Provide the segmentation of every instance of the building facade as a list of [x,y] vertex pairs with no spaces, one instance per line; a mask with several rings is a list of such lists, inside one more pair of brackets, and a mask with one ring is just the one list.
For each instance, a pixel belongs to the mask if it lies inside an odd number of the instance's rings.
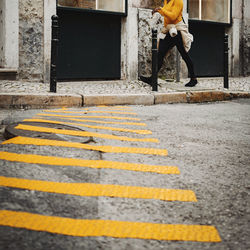
[[229,71],[231,76],[244,76],[249,75],[249,44],[250,32],[249,28],[250,4],[249,0],[220,0],[216,1],[210,0],[188,0],[188,6],[189,22],[190,30],[194,35],[195,39],[193,46],[190,52],[191,56],[195,58],[194,62],[198,63],[197,67],[198,75],[205,76],[215,76],[220,75],[223,70],[221,66],[223,63],[223,55],[219,52],[223,50],[223,44],[224,34],[229,34]]
[[[152,8],[160,5],[162,0],[38,0],[0,0],[0,78],[9,77],[21,80],[49,82],[50,72],[51,30],[51,16],[58,14],[60,27],[59,66],[59,79],[64,80],[101,79],[124,79],[128,80],[137,79],[140,74],[151,74],[151,30],[150,21]],[[183,15],[185,20],[189,23],[191,31],[195,32],[195,41],[200,41],[198,45],[194,43],[192,55],[195,61],[204,68],[199,69],[201,76],[216,76],[217,73],[208,70],[212,64],[208,63],[210,54],[221,53],[221,49],[216,52],[214,48],[203,42],[199,29],[206,30],[208,26],[213,30],[229,33],[229,43],[230,49],[229,53],[230,71],[230,76],[245,76],[250,75],[250,28],[249,24],[250,14],[250,1],[246,0],[184,0],[184,8]],[[173,50],[166,58],[160,75],[166,78],[174,78],[176,74],[176,50]],[[186,77],[187,73],[185,66],[182,61],[181,66],[181,76]],[[217,34],[210,33],[210,37],[214,43],[222,43],[216,40]],[[160,29],[162,22],[161,20],[156,28]],[[200,62],[200,58],[204,56],[205,60]]]

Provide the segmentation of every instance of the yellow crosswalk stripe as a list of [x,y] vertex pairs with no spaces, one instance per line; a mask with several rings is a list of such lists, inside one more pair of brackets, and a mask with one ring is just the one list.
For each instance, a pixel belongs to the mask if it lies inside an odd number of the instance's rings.
[[0,176],[0,186],[16,188],[39,191],[44,192],[64,194],[70,195],[83,196],[96,196],[117,197],[122,198],[145,199],[152,199],[168,201],[196,202],[197,202],[196,196],[192,190],[169,189],[146,187],[127,186],[115,185],[100,184],[90,183],[66,183],[52,182],[36,180],[32,180],[6,177]]
[[107,119],[124,120],[128,120],[141,121],[141,119],[139,118],[130,117],[116,116],[99,116],[83,115],[67,115],[53,114],[39,113],[36,115],[43,116],[47,116],[62,117],[79,118],[100,118]]
[[19,162],[35,164],[42,164],[60,166],[69,166],[84,167],[100,169],[110,169],[125,170],[145,172],[152,172],[162,174],[174,174],[179,173],[179,168],[172,166],[167,166],[153,165],[143,164],[131,163],[111,161],[99,160],[90,160],[70,158],[46,156],[31,154],[19,154],[1,151],[0,154],[0,160],[3,160],[15,162]]
[[60,110],[44,110],[44,112],[50,112],[54,113],[52,112],[59,113],[57,112],[63,113],[67,113],[71,114],[70,113],[74,114],[85,113],[104,113],[119,114],[137,115],[137,113],[132,112],[128,112],[112,111],[102,111],[104,110],[96,111],[98,110],[92,111],[85,110],[83,111],[70,111],[66,110],[68,111]]
[[106,121],[100,120],[84,119],[76,119],[70,118],[60,117],[56,117],[60,119],[65,119],[73,121],[86,122],[94,123],[109,124],[113,124],[126,125],[141,126],[146,126],[146,124],[144,123],[127,122],[116,122]]
[[100,126],[96,126],[80,123],[67,122],[59,121],[55,121],[43,119],[25,119],[22,121],[33,122],[50,123],[55,124],[59,124],[72,125],[84,127],[96,129],[109,130],[123,132],[135,133],[140,134],[152,134],[152,132],[148,130],[139,130],[123,128],[111,127]]
[[159,140],[154,138],[133,138],[122,136],[118,136],[106,134],[97,133],[93,132],[77,131],[73,130],[69,130],[63,129],[65,130],[59,129],[50,128],[44,127],[20,124],[16,126],[15,129],[19,129],[24,130],[41,132],[50,133],[60,134],[76,136],[87,137],[97,137],[105,139],[119,140],[124,141],[144,142],[150,142],[159,143]]
[[110,220],[89,220],[68,218],[62,217],[48,216],[24,212],[20,212],[4,210],[0,210],[0,225],[37,231],[43,231],[51,233],[82,237],[95,236],[102,236],[120,238],[130,238],[147,239],[172,241],[180,241],[215,242],[220,242],[221,240],[219,234],[214,226],[196,225],[184,225],[147,223],[141,222],[112,221]]
[[49,146],[69,147],[82,149],[99,151],[109,153],[124,153],[143,154],[158,155],[163,156],[167,156],[168,151],[164,149],[148,148],[126,147],[111,146],[105,145],[102,146],[86,144],[74,142],[70,142],[55,140],[42,139],[27,137],[18,136],[8,140],[7,140],[1,143],[4,144],[11,144],[28,145]]

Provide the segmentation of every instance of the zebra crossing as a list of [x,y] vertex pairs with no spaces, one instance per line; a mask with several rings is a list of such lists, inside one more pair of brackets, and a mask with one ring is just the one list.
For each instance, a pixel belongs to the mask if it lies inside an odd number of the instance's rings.
[[[16,126],[17,130],[66,135],[78,137],[86,137],[101,138],[106,144],[92,144],[58,140],[53,140],[19,136],[2,142],[0,154],[0,164],[9,162],[23,164],[23,168],[33,164],[54,168],[61,165],[68,168],[75,167],[82,169],[115,170],[118,176],[122,171],[128,171],[160,175],[180,177],[181,173],[178,166],[173,166],[154,164],[145,164],[142,159],[146,155],[153,155],[157,157],[167,157],[168,150],[153,146],[160,145],[160,140],[153,137],[152,131],[145,129],[138,129],[139,126],[145,128],[146,125],[130,107],[120,106],[98,106],[75,111],[68,109],[46,110]],[[149,240],[178,241],[217,242],[222,241],[215,226],[207,225],[196,225],[178,224],[161,224],[148,221],[125,221],[93,219],[89,220],[84,219],[45,215],[24,211],[0,210],[0,226],[6,227],[21,228],[38,232],[42,231],[57,234],[82,237],[93,236],[102,236],[118,238],[131,238]],[[168,202],[199,202],[193,190],[157,188],[148,186],[144,187],[136,185],[131,186],[109,183],[103,184],[99,183],[79,182],[75,183],[69,182],[61,182],[36,179],[35,175],[33,179],[21,178],[0,175],[0,186],[10,188],[85,197],[109,197],[118,198],[137,199],[160,200]],[[71,150],[78,149],[106,153],[140,155],[143,163],[137,162],[112,161],[99,159],[74,158],[65,156],[40,155],[35,152],[31,154],[5,151],[5,146],[13,146],[31,145],[41,147],[67,148]],[[60,124],[80,127],[86,129],[86,131],[59,129],[46,127],[46,124]],[[128,146],[124,143],[137,142],[147,145],[142,147]],[[120,145],[109,145],[112,140]],[[101,124],[111,124],[105,127]],[[93,123],[101,125],[89,125]]]

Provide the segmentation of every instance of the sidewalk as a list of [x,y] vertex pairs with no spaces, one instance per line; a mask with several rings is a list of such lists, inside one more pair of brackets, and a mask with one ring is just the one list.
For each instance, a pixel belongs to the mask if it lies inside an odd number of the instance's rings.
[[235,98],[250,98],[250,77],[241,78],[230,78],[229,83],[229,89],[223,89],[223,78],[200,78],[198,85],[192,88],[188,88],[183,85],[189,80],[184,78],[178,83],[170,80],[166,81],[159,79],[159,83],[158,92],[153,92],[150,86],[140,81],[95,81],[73,82],[59,82],[57,85],[57,93],[49,93],[49,84],[33,82],[11,81],[5,80],[0,82],[0,108],[41,108],[70,107],[78,107],[96,105],[150,105],[164,103],[188,103],[207,102],[229,100]]

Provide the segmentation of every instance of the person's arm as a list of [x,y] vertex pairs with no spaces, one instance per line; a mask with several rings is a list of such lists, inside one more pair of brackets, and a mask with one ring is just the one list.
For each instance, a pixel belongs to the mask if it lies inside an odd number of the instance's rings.
[[158,11],[162,8],[158,7],[156,8],[152,11],[152,15],[153,15],[157,12],[160,12]]
[[183,7],[183,0],[175,0],[171,10],[166,10],[166,8],[162,7],[164,8],[158,8],[158,10],[157,10],[161,15],[166,17],[174,21],[175,20],[176,20],[182,11]]

